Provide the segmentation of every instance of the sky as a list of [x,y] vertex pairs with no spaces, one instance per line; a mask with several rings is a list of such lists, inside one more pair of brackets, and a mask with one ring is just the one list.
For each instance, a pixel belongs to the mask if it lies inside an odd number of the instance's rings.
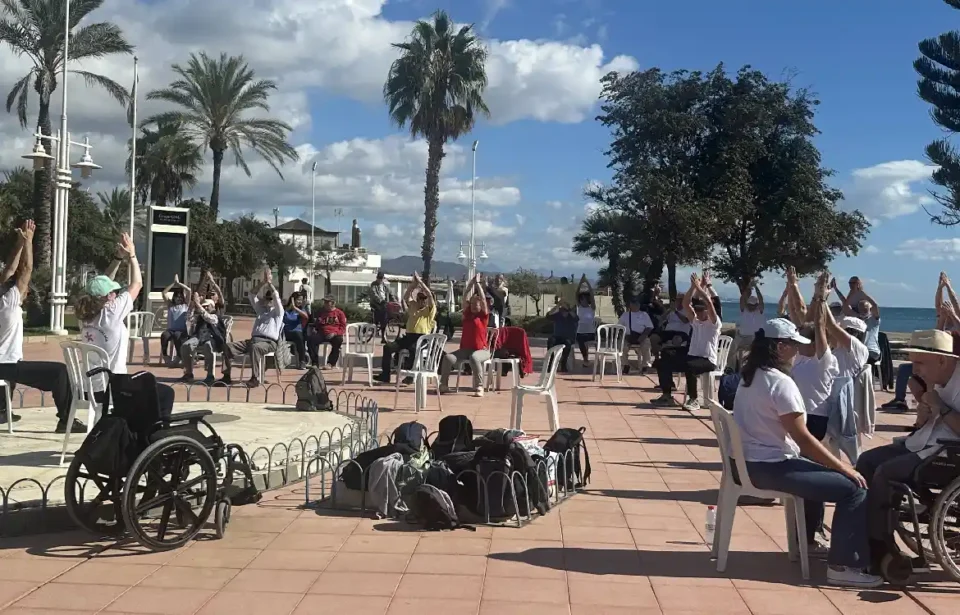
[[[610,178],[604,154],[610,134],[595,121],[601,77],[607,72],[652,69],[709,70],[722,61],[732,71],[746,64],[815,91],[822,102],[816,116],[824,165],[836,171],[832,183],[846,194],[841,207],[860,210],[874,225],[858,257],[837,259],[830,266],[839,279],[858,274],[881,305],[930,307],[940,269],[960,276],[960,241],[955,230],[933,225],[924,209],[937,209],[929,192],[932,167],[924,158],[924,146],[943,134],[929,118],[929,107],[916,96],[917,42],[960,26],[960,13],[939,0],[812,0],[808,2],[601,0],[106,0],[87,20],[117,22],[140,57],[141,118],[165,108],[141,95],[171,82],[171,63],[186,62],[191,52],[243,54],[258,76],[275,80],[279,89],[271,98],[271,115],[291,123],[300,161],[283,168],[283,179],[251,154],[252,178],[225,159],[220,213],[228,218],[250,212],[272,223],[274,206],[280,208],[280,221],[312,215],[312,162],[319,163],[315,184],[317,226],[346,232],[358,218],[365,246],[388,257],[420,253],[426,144],[389,123],[381,87],[397,51],[390,46],[408,35],[413,22],[442,7],[459,23],[474,23],[489,47],[487,100],[492,117],[479,121],[473,133],[448,146],[441,175],[441,211],[435,259],[453,261],[470,230],[471,142],[477,138],[476,231],[492,260],[504,268],[530,267],[565,275],[595,272],[600,264],[572,253],[571,240],[591,204],[582,197],[585,185]],[[75,139],[89,135],[95,161],[105,167],[88,187],[95,193],[128,183],[123,171],[129,135],[124,109],[74,76],[68,85],[70,127]],[[13,115],[0,113],[0,169],[13,168],[32,147],[31,131],[21,129]],[[111,57],[82,63],[82,69],[105,73],[125,85],[132,83],[132,57]],[[0,48],[0,85],[5,93],[27,72],[28,60]],[[779,294],[784,283],[773,273],[762,281],[765,295]],[[207,167],[193,197],[209,197],[211,169]],[[31,124],[35,122],[36,98],[31,98]],[[60,117],[59,92],[51,115]]]

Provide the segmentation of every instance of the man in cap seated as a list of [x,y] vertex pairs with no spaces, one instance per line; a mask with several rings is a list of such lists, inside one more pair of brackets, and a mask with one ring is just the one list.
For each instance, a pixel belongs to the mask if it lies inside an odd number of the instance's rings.
[[630,350],[634,348],[637,353],[641,372],[645,371],[650,359],[650,343],[649,336],[654,327],[652,320],[647,312],[641,309],[641,299],[637,297],[632,297],[629,302],[627,310],[619,317],[619,324],[626,327],[626,337],[621,358],[624,374],[628,374],[630,370],[629,357]]

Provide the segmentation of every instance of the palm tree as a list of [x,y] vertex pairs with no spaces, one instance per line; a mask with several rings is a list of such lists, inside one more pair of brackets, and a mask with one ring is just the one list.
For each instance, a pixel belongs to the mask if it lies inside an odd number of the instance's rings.
[[[141,135],[137,141],[137,200],[141,203],[154,203],[159,206],[165,206],[169,203],[177,204],[182,201],[185,188],[190,190],[196,186],[204,158],[200,149],[182,130],[180,122],[162,121],[156,124],[156,131],[145,126],[141,128]],[[126,172],[130,174],[130,163],[129,158],[126,164]]]
[[[113,230],[116,237],[123,232],[128,232],[130,215],[130,190],[115,187],[110,193],[98,192],[97,196],[106,222]],[[134,215],[134,231],[136,237],[143,237],[146,232],[146,208],[141,205],[135,208]]]
[[[119,27],[109,22],[92,23],[78,28],[79,22],[102,5],[103,0],[0,0],[0,42],[6,43],[15,55],[28,57],[33,64],[28,73],[15,83],[6,100],[6,111],[10,112],[15,108],[21,126],[26,128],[28,124],[28,98],[31,85],[40,100],[36,128],[44,135],[51,135],[50,109],[52,93],[56,90],[63,63],[64,29],[67,3],[70,7],[70,61],[97,59],[117,53],[130,54],[134,48],[125,40]],[[35,237],[35,253],[38,264],[50,264],[52,190],[55,182],[53,161],[48,159],[43,170],[34,172],[33,205],[33,216],[37,225]],[[129,96],[126,89],[106,76],[82,70],[70,71],[84,78],[88,86],[96,86],[105,90],[120,103],[126,105]],[[47,152],[51,152],[50,143],[44,142]]]
[[147,99],[168,101],[182,108],[156,115],[146,120],[144,124],[178,122],[187,136],[213,151],[213,181],[210,204],[214,216],[218,215],[219,205],[220,180],[224,155],[228,148],[248,177],[252,175],[243,155],[243,148],[250,148],[263,157],[281,177],[280,167],[287,161],[296,161],[299,157],[297,151],[286,141],[292,126],[279,120],[248,116],[249,112],[258,110],[269,112],[268,97],[277,87],[273,80],[257,80],[242,56],[228,56],[224,52],[217,60],[201,52],[192,55],[185,67],[175,63],[171,69],[180,77],[166,88],[149,92]]
[[423,20],[416,22],[408,41],[393,45],[402,52],[400,57],[391,65],[383,91],[391,119],[399,127],[408,127],[412,136],[427,139],[428,147],[425,192],[424,236],[422,245],[423,279],[429,279],[434,249],[439,203],[439,176],[446,142],[456,139],[472,130],[477,112],[490,115],[482,96],[488,80],[485,71],[486,49],[469,25],[457,29],[444,11],[436,11],[432,23]]

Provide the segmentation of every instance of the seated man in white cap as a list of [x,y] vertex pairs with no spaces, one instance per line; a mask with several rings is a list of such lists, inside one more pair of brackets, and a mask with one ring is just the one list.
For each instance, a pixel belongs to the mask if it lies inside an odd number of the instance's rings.
[[193,366],[195,352],[200,355],[204,360],[207,375],[205,380],[206,384],[213,384],[215,380],[214,373],[214,352],[222,352],[225,341],[225,330],[219,318],[215,301],[211,299],[200,300],[200,293],[193,293],[193,299],[187,317],[187,332],[188,338],[181,343],[180,356],[183,365],[184,373],[182,381],[189,382],[194,379]]
[[939,451],[938,439],[957,439],[960,435],[960,362],[955,352],[952,334],[938,330],[926,330],[913,332],[907,351],[914,368],[909,387],[919,402],[914,432],[904,438],[896,438],[893,443],[866,451],[860,455],[856,467],[868,483],[869,531],[871,541],[888,541],[893,532],[890,511],[899,495],[891,488],[890,481],[909,482],[921,461]]

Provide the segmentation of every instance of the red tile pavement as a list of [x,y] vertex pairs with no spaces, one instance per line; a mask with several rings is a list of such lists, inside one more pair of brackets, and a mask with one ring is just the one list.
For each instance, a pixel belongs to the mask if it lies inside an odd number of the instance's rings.
[[[365,519],[336,511],[303,509],[303,485],[272,491],[258,505],[237,508],[225,540],[199,540],[176,552],[153,554],[131,544],[98,543],[79,533],[51,534],[0,541],[0,611],[5,615],[18,613],[289,614],[390,614],[444,612],[508,615],[512,613],[674,615],[701,613],[773,615],[960,613],[960,586],[936,572],[907,592],[886,588],[862,593],[825,587],[823,562],[812,562],[813,583],[802,582],[798,565],[787,561],[783,511],[778,507],[742,507],[737,515],[727,573],[718,574],[702,538],[706,503],[715,503],[720,468],[709,413],[650,408],[653,380],[640,374],[593,384],[587,375],[563,375],[557,384],[562,424],[586,427],[594,477],[587,489],[524,528],[478,528],[478,532],[426,533],[396,522]],[[503,426],[509,421],[510,393],[506,391],[477,399],[465,394],[444,396],[445,414],[466,414],[480,428]],[[415,416],[409,391],[401,396],[401,409],[391,410],[392,388],[367,391],[382,404],[381,431],[415,418],[433,430],[441,416],[431,394],[427,412]],[[539,401],[527,403],[524,428],[533,433],[546,434],[546,413]],[[27,344],[27,358],[57,359],[60,350],[50,342]],[[905,425],[912,416],[880,413],[882,426]],[[871,444],[885,443],[895,432],[884,427]],[[160,376],[175,377],[175,370],[152,368]],[[300,372],[287,371],[283,382],[293,382]]]

